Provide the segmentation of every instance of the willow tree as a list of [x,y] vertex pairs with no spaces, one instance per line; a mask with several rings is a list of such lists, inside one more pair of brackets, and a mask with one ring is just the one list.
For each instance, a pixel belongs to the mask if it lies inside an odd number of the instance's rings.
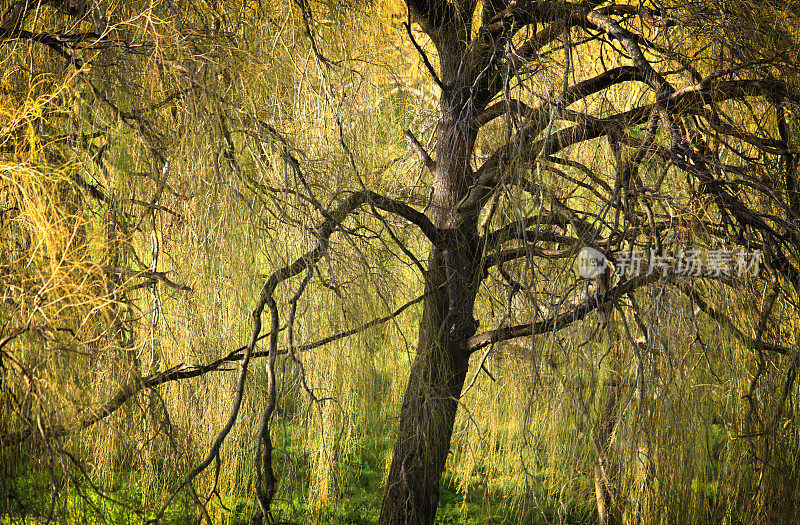
[[[425,277],[426,296],[417,350],[401,412],[398,435],[381,514],[382,523],[431,523],[435,516],[441,477],[449,449],[453,424],[472,351],[491,342],[564,327],[601,303],[609,303],[647,281],[642,276],[623,281],[582,305],[553,318],[475,335],[479,323],[474,317],[476,296],[490,266],[518,257],[530,257],[554,226],[574,232],[576,244],[592,244],[606,250],[644,233],[654,253],[679,240],[675,224],[653,212],[653,200],[660,188],[644,182],[638,168],[645,157],[658,159],[665,167],[680,170],[721,220],[721,239],[741,241],[748,237],[765,252],[768,265],[797,291],[798,190],[795,184],[795,161],[785,109],[797,99],[784,81],[776,78],[778,58],[739,55],[724,46],[707,60],[687,54],[670,41],[670,31],[681,11],[628,5],[577,4],[554,1],[528,2],[408,1],[410,15],[435,45],[437,61],[426,58],[431,77],[441,91],[434,158],[420,152],[432,175],[434,229]],[[535,196],[541,189],[527,174],[544,164],[572,165],[569,153],[582,143],[606,139],[614,152],[613,170],[603,174],[588,170],[577,180],[565,175],[563,183],[605,190],[607,209],[594,215],[588,210],[566,206],[553,197],[551,207],[494,231],[479,232],[479,221],[492,194],[503,184],[518,185]],[[747,156],[741,145],[762,154],[773,154],[783,174],[766,184],[727,159]],[[597,112],[596,94],[637,83],[647,92],[626,111]],[[757,99],[763,112],[774,111],[770,129],[759,133],[747,125],[745,117],[722,110],[727,101]],[[484,158],[476,158],[475,145],[483,129],[498,116],[507,117],[510,139]],[[544,93],[527,84],[545,54],[563,53],[563,75]],[[748,204],[750,192],[768,192],[780,215],[767,217]],[[580,69],[595,58],[604,62],[598,73],[586,76]],[[704,45],[700,42],[680,42],[691,49]],[[608,208],[617,216],[612,222],[604,219]],[[520,99],[533,91],[533,104]],[[605,67],[604,58],[622,66]],[[512,250],[499,250],[511,241]]]
[[[131,197],[128,204],[141,213],[137,226],[159,213],[181,216],[160,202],[172,153],[170,139],[147,115],[175,104],[173,116],[193,107],[192,118],[213,120],[214,174],[222,180],[225,169],[237,174],[254,195],[293,195],[316,220],[311,249],[267,275],[251,316],[251,337],[245,346],[204,365],[180,366],[137,376],[98,407],[73,421],[46,426],[30,414],[18,417],[1,438],[5,448],[40,436],[52,456],[51,441],[95,424],[148,389],[201,376],[239,361],[232,404],[208,452],[169,495],[187,488],[206,519],[213,491],[203,503],[192,483],[213,464],[219,469],[220,450],[240,417],[252,360],[266,357],[264,411],[253,427],[257,438],[254,479],[257,520],[271,520],[271,507],[281,488],[273,467],[273,435],[279,389],[275,363],[393,318],[393,314],[308,345],[294,343],[298,300],[331,285],[318,269],[323,259],[337,256],[330,244],[338,237],[364,240],[353,226],[359,214],[372,216],[382,234],[372,237],[393,245],[391,255],[418,270],[423,283],[417,345],[403,401],[380,516],[381,523],[432,523],[471,357],[481,350],[485,360],[494,344],[519,338],[530,344],[533,374],[541,364],[536,335],[559,332],[576,323],[594,321],[598,330],[612,327],[625,332],[632,348],[648,350],[661,343],[658,323],[636,306],[636,290],[674,288],[753,351],[758,365],[748,395],[753,407],[745,429],[749,437],[790,441],[778,423],[789,396],[796,396],[796,334],[784,330],[791,307],[773,311],[776,301],[795,306],[799,287],[800,203],[796,177],[794,15],[766,2],[756,9],[743,3],[619,4],[602,2],[409,0],[403,30],[420,57],[438,99],[436,128],[430,152],[412,129],[404,134],[424,169],[431,202],[360,186],[362,179],[322,200],[286,134],[245,104],[235,105],[228,71],[214,71],[217,63],[171,62],[160,55],[153,69],[163,71],[162,62],[183,75],[174,92],[161,92],[152,105],[125,109],[139,93],[126,83],[124,69],[106,85],[129,89],[124,108],[114,102],[113,90],[98,89],[86,75],[100,75],[111,59],[81,72],[75,49],[113,50],[133,69],[140,47],[137,33],[36,33],[22,29],[29,5],[16,1],[2,19],[3,39],[48,46],[77,70],[96,100],[136,135],[154,181],[147,202]],[[622,373],[608,381],[599,429],[592,437],[598,512],[602,521],[620,521],[630,511],[608,450],[621,406]],[[715,294],[693,286],[698,281],[718,283],[749,297],[755,288],[737,274],[732,252],[762,253],[769,299],[747,315],[752,335],[715,309]],[[216,14],[182,35],[176,45],[196,59],[235,45],[250,26]],[[564,285],[558,276],[583,246],[593,247],[623,270],[633,249],[648,255],[643,272],[603,271],[585,290]],[[683,246],[700,244],[730,249],[710,273],[685,278],[658,256],[679,254]],[[322,69],[340,67],[348,61],[325,56],[315,34],[313,5],[298,3],[298,25]],[[271,170],[268,142],[279,151],[284,187],[260,185],[252,173]],[[129,287],[187,289],[158,272],[155,261]],[[388,215],[413,225],[426,247],[420,258],[414,246],[393,233]],[[786,378],[765,419],[758,398],[769,373]],[[487,314],[487,306],[499,292],[524,305],[499,321]],[[18,390],[34,394],[26,364],[9,356]],[[126,278],[115,258],[110,266],[109,303],[120,303],[114,292]],[[242,159],[252,152],[232,137],[234,132],[254,137],[257,162],[244,167]],[[113,197],[83,180],[82,192],[113,209]],[[50,2],[65,16],[82,18],[88,11],[70,3]],[[0,338],[0,349],[37,325],[27,322]],[[268,227],[292,228],[292,219],[272,209]],[[623,303],[633,305],[633,327],[613,317]],[[102,166],[104,147],[88,147],[91,159]],[[642,390],[641,356],[634,382],[626,391]],[[282,303],[277,289],[295,286]],[[244,44],[236,58],[255,53]],[[792,473],[790,495],[800,489]],[[341,148],[350,153],[339,126]],[[168,500],[155,516],[163,517]]]

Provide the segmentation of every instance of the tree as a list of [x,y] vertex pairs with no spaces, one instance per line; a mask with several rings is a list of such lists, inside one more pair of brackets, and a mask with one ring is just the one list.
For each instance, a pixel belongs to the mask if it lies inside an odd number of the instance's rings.
[[[202,460],[174,487],[155,519],[162,517],[173,496],[186,487],[209,523],[210,516],[192,483],[220,457],[220,450],[241,415],[252,359],[266,357],[264,403],[257,429],[254,480],[259,519],[271,520],[271,507],[279,489],[274,468],[273,432],[279,389],[276,368],[279,357],[301,363],[296,354],[392,319],[406,307],[305,346],[294,343],[298,302],[328,284],[320,267],[337,235],[353,243],[388,242],[391,256],[418,270],[423,283],[418,338],[405,392],[380,515],[381,523],[432,523],[472,355],[482,351],[478,372],[495,344],[523,338],[531,341],[531,367],[535,376],[542,358],[536,336],[566,332],[574,325],[595,320],[596,335],[607,329],[612,365],[604,382],[600,420],[593,424],[588,401],[578,395],[594,458],[597,505],[600,522],[621,522],[635,509],[626,500],[620,459],[613,454],[612,440],[622,410],[626,347],[637,353],[636,374],[627,387],[644,407],[643,357],[661,343],[658,313],[640,303],[672,288],[752,351],[758,367],[750,379],[743,435],[774,440],[790,450],[793,439],[777,430],[788,398],[796,399],[796,333],[785,333],[797,316],[800,197],[796,183],[796,64],[793,13],[778,24],[778,7],[768,2],[751,16],[744,2],[726,6],[702,2],[677,4],[540,1],[502,2],[408,0],[404,29],[438,93],[438,115],[432,155],[410,129],[404,135],[426,169],[431,197],[427,207],[405,195],[374,190],[361,179],[322,199],[286,132],[229,100],[227,69],[213,79],[212,69],[182,57],[158,56],[163,63],[196,69],[168,95],[169,78],[159,77],[160,101],[128,110],[86,76],[84,86],[141,139],[155,181],[151,201],[136,200],[142,217],[181,213],[159,204],[163,190],[182,198],[162,180],[178,148],[144,115],[180,97],[201,97],[211,107],[208,127],[221,146],[214,156],[215,170],[233,172],[263,204],[289,204],[317,218],[313,246],[267,274],[252,314],[248,344],[207,364],[138,373],[97,409],[69,424],[45,425],[28,413],[3,433],[4,446],[15,446],[37,433],[51,450],[51,442],[105,418],[147,389],[206,374],[238,360],[239,368],[231,410]],[[134,35],[110,36],[111,32],[38,33],[22,30],[28,4],[14,3],[1,21],[5,37],[48,45],[82,75],[74,46],[91,40],[86,50],[110,47],[136,64]],[[210,42],[179,38],[180,49],[200,57],[200,49],[231,46],[225,61],[239,59],[238,39],[250,36],[221,12],[198,24]],[[716,251],[716,269],[693,280],[678,274],[666,256],[698,243]],[[562,274],[584,244],[600,251],[615,265],[591,282],[566,283]],[[327,56],[318,41],[313,6],[299,1],[297,27],[323,70],[356,66]],[[749,311],[743,328],[720,312],[718,284],[749,298],[767,289],[768,300]],[[157,270],[156,255],[135,274],[144,287],[189,290]],[[736,263],[741,254],[763,253],[763,281],[739,279]],[[4,333],[0,348],[30,331],[53,330],[29,318]],[[28,365],[8,354],[20,391],[35,392]],[[276,189],[253,175],[280,159],[285,185]],[[112,196],[78,176],[82,193],[114,210]],[[245,201],[266,229],[291,225],[296,218],[273,211],[274,223],[254,211],[255,198]],[[395,234],[392,222],[400,219],[415,227],[414,239],[426,245],[420,258],[415,244]],[[119,268],[121,245],[111,233],[104,266]],[[523,305],[497,322],[487,314],[494,302]],[[96,272],[111,298],[126,276]],[[111,300],[117,335],[125,331],[124,300]],[[634,250],[644,252],[647,271],[624,273]],[[784,379],[776,398],[763,394],[769,373]],[[338,120],[338,139],[355,175],[359,172]],[[136,368],[140,366],[128,336],[116,336]],[[87,9],[53,4],[64,16],[83,17]],[[91,144],[86,148],[102,166],[103,149]],[[32,256],[24,248],[14,260],[25,267]],[[796,474],[788,474],[790,496],[799,490]],[[205,92],[196,77],[220,87]],[[119,223],[130,227],[138,221],[121,217]],[[233,138],[239,127],[248,139]]]
[[[491,254],[497,237],[525,237],[525,229],[512,226],[480,236],[478,220],[489,196],[507,179],[535,194],[536,182],[509,172],[509,164],[524,166],[556,160],[556,154],[578,143],[606,137],[616,157],[617,172],[606,176],[586,175],[611,192],[606,205],[616,208],[624,226],[605,235],[609,248],[615,236],[625,238],[625,229],[642,223],[636,212],[637,204],[650,220],[651,249],[661,253],[660,229],[647,198],[637,196],[647,189],[637,173],[644,156],[655,154],[686,172],[716,204],[725,226],[758,232],[769,262],[788,283],[797,283],[796,252],[787,238],[796,236],[797,201],[793,162],[782,105],[793,97],[784,83],[768,78],[721,80],[747,63],[704,74],[697,70],[700,64],[651,42],[651,33],[636,34],[622,27],[632,16],[647,32],[649,27],[669,28],[673,23],[663,10],[621,5],[598,7],[601,2],[578,5],[560,2],[487,3],[479,8],[476,2],[409,2],[409,11],[436,46],[439,68],[430,72],[441,89],[440,110],[433,175],[435,226],[443,235],[432,247],[426,277],[426,291],[441,290],[426,298],[417,353],[405,398],[381,518],[384,523],[433,523],[438,499],[438,484],[446,461],[458,399],[465,381],[470,351],[484,341],[535,333],[535,325],[474,336],[478,324],[473,317],[476,294],[486,271],[485,255]],[[760,138],[724,123],[714,106],[722,101],[745,96],[759,96],[771,101],[779,115],[776,121],[783,141],[773,142],[783,160],[786,230],[780,235],[728,186],[726,173],[734,172],[707,143],[715,133],[736,135],[762,150],[772,139]],[[508,96],[514,78],[526,67],[526,60],[541,55],[563,36],[564,86],[552,94],[553,99],[532,108]],[[595,116],[568,107],[597,93],[628,81],[642,83],[653,93],[653,102],[624,112]],[[571,81],[570,55],[592,46],[587,41],[572,44],[573,30],[589,41],[618,42],[615,51],[628,58],[631,64],[608,69],[579,82]],[[497,115],[517,113],[513,137],[473,169],[474,148],[482,127]],[[652,66],[643,49],[684,66],[695,82],[680,89]],[[552,213],[571,223],[579,239],[595,239],[603,228],[579,220],[579,210],[553,208]],[[612,302],[623,288],[645,284],[632,279],[606,292],[598,301]],[[564,325],[580,315],[581,307],[560,317]],[[556,118],[574,122],[573,126],[552,130]],[[640,140],[630,136],[645,124],[645,134]],[[537,217],[536,225],[547,224],[547,219]],[[529,231],[530,238],[539,238],[538,231]],[[530,27],[530,36],[520,37]]]

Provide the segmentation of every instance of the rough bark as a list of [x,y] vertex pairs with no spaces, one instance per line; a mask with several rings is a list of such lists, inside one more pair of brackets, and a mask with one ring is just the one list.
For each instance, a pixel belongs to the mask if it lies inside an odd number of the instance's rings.
[[[468,355],[461,349],[458,341],[451,340],[440,330],[447,314],[447,293],[438,293],[426,301],[420,333],[420,341],[416,359],[413,363],[401,411],[397,440],[380,517],[380,524],[433,523],[439,499],[439,485],[449,449],[457,407],[457,400],[466,378]],[[442,252],[432,254],[430,263],[439,267],[438,272],[443,271]]]
[[478,270],[481,266],[477,250],[477,229],[475,218],[461,216],[454,211],[459,197],[466,193],[465,179],[468,171],[463,152],[472,146],[467,138],[449,140],[453,135],[446,130],[440,130],[440,146],[438,150],[435,200],[437,204],[436,225],[446,232],[443,245],[432,249],[426,279],[426,292],[431,294],[425,299],[416,358],[412,366],[400,416],[399,428],[380,518],[382,524],[409,523],[433,523],[439,496],[439,484],[449,450],[459,396],[467,374],[469,354],[465,341],[475,333],[477,326],[473,316],[473,307],[477,290]]
[[416,357],[412,367],[400,414],[399,427],[380,517],[381,524],[430,523],[434,521],[439,495],[439,485],[449,451],[459,396],[466,378],[469,357],[466,342],[478,328],[472,313],[482,266],[478,250],[477,214],[459,210],[459,203],[467,193],[473,175],[469,162],[476,134],[472,117],[474,100],[463,83],[473,78],[466,61],[466,44],[468,36],[468,22],[455,15],[444,22],[435,17],[422,26],[436,28],[429,31],[436,44],[440,61],[440,77],[444,86],[440,102],[441,115],[438,130],[433,184],[434,190],[434,224],[442,233],[441,242],[430,251],[426,276],[426,292],[433,292],[425,299]]

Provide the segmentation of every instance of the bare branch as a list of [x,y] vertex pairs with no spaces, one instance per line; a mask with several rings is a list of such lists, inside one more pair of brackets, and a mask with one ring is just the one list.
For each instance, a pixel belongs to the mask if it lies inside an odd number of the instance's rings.
[[656,281],[662,276],[652,274],[632,278],[621,283],[607,291],[604,295],[589,298],[586,302],[576,306],[570,311],[555,315],[548,319],[485,332],[471,337],[464,342],[464,350],[471,353],[490,344],[516,338],[529,336],[551,331],[556,332],[584,318],[599,305],[609,303],[638,288]]
[[[660,103],[656,102],[605,118],[599,118],[577,113],[566,113],[579,121],[577,125],[559,130],[550,137],[531,142],[548,124],[543,111],[528,118],[523,127],[508,143],[494,152],[476,172],[476,182],[459,206],[461,210],[472,209],[483,204],[498,183],[497,176],[503,172],[500,168],[512,151],[520,150],[524,152],[524,161],[531,162],[538,157],[543,148],[547,148],[541,155],[550,156],[572,145],[615,133],[645,123]],[[703,105],[750,96],[772,96],[776,93],[788,93],[784,82],[769,80],[737,80],[716,82],[709,85],[698,84],[684,88],[668,95],[663,105],[671,112],[691,114],[701,110]]]
[[412,148],[417,154],[428,170],[432,172],[435,170],[435,162],[410,130],[404,130],[404,135]]
[[407,31],[407,33],[411,41],[421,58],[429,73],[434,81],[443,91],[446,87],[440,79],[438,74],[428,58],[427,54],[417,41],[413,34],[410,22],[405,22],[404,25]]
[[696,290],[688,285],[676,284],[676,288],[689,298],[696,305],[709,317],[718,323],[719,327],[729,330],[744,346],[758,350],[774,352],[783,355],[791,355],[794,353],[790,348],[756,339],[752,339],[748,337],[733,323],[731,319],[716,309],[702,298]]
[[[45,428],[45,435],[56,438],[65,436],[89,427],[110,415],[142,391],[154,388],[170,382],[197,377],[216,371],[231,371],[222,367],[226,364],[242,361],[247,346],[241,346],[223,357],[203,365],[188,365],[183,363],[161,372],[137,379],[119,389],[115,395],[98,407],[89,411],[77,421],[69,425],[52,425]],[[306,352],[362,332],[370,328],[390,321],[412,306],[419,303],[434,291],[430,291],[404,304],[386,316],[374,319],[356,327],[294,348],[294,352]],[[24,441],[31,435],[32,429],[24,430],[0,436],[0,448],[11,447]],[[0,348],[25,330],[19,329],[0,340]],[[251,358],[269,357],[269,351],[253,351]],[[289,353],[289,349],[281,349],[275,355],[284,355]],[[269,337],[271,332],[258,336],[259,341]]]

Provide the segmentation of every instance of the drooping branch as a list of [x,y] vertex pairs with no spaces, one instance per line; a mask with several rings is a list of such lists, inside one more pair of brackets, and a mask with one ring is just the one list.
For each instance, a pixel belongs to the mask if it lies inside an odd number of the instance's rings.
[[489,331],[474,335],[464,342],[464,350],[470,353],[474,352],[490,344],[517,338],[540,334],[546,332],[556,332],[574,323],[583,319],[591,312],[603,304],[612,303],[626,294],[645,285],[652,283],[664,277],[654,273],[650,275],[638,276],[625,281],[610,289],[603,295],[590,298],[566,312],[555,315],[547,319]]
[[421,58],[433,80],[438,85],[440,89],[445,90],[447,88],[440,79],[438,74],[429,59],[427,54],[417,41],[413,34],[410,21],[406,21],[404,25],[410,40],[414,46],[418,54]]
[[[267,383],[267,402],[262,414],[257,437],[256,457],[254,461],[256,480],[255,487],[256,497],[262,517],[268,518],[275,493],[277,480],[272,465],[272,455],[273,447],[270,430],[270,425],[277,401],[275,367],[278,348],[279,311],[275,300],[271,293],[265,297],[270,312],[271,326],[269,337],[269,350],[266,367]],[[313,266],[309,265],[306,270],[306,276],[303,280],[300,289],[294,298],[292,309],[293,314],[297,300],[307,285],[309,277],[313,272]],[[292,315],[289,321],[289,329],[291,333],[294,320]],[[262,491],[262,480],[265,486]]]
[[[273,272],[263,285],[260,297],[252,314],[253,324],[252,335],[241,356],[235,395],[227,421],[217,435],[207,455],[170,493],[161,507],[150,521],[154,523],[160,520],[173,499],[216,459],[218,460],[221,447],[237,420],[243,398],[249,363],[254,356],[256,343],[263,338],[261,334],[261,314],[268,304],[272,315],[272,329],[270,333],[270,350],[267,354],[273,367],[277,352],[277,309],[273,296],[275,290],[279,284],[311,268],[327,252],[331,235],[339,229],[343,221],[358,208],[367,204],[402,217],[417,225],[433,244],[438,244],[440,235],[426,215],[403,203],[371,191],[354,192],[332,212],[324,212],[325,220],[316,232],[317,242],[315,247],[288,265]],[[89,426],[106,417],[128,401],[141,390],[171,381],[200,375],[219,368],[223,363],[235,360],[230,356],[203,367],[177,367],[145,380],[138,380],[124,387],[110,400],[98,409],[71,426],[58,425],[41,429],[42,436],[62,436]],[[32,433],[30,428],[2,438],[2,446],[6,447],[24,440]],[[327,342],[334,341],[335,337],[327,338]],[[259,502],[269,500],[260,497]]]
[[[216,438],[206,458],[186,476],[180,484],[175,487],[155,517],[156,523],[166,510],[174,497],[200,473],[204,471],[219,454],[221,446],[237,419],[244,393],[244,386],[250,360],[261,334],[262,324],[262,314],[265,307],[269,307],[271,315],[271,327],[268,360],[268,385],[270,392],[267,406],[262,421],[259,439],[266,440],[266,451],[271,452],[271,443],[268,436],[264,439],[264,433],[275,405],[274,365],[277,351],[279,314],[273,294],[279,285],[304,271],[313,272],[313,267],[328,250],[330,238],[343,222],[355,209],[368,202],[377,207],[404,217],[417,225],[434,243],[438,242],[436,230],[425,215],[404,204],[384,196],[366,190],[351,194],[333,213],[325,213],[326,219],[316,232],[317,242],[316,247],[299,257],[294,262],[275,271],[267,278],[262,288],[260,296],[252,315],[252,334],[241,361],[236,393],[228,421]],[[264,495],[258,489],[257,500],[264,513],[268,511],[272,497],[271,493]],[[268,492],[274,492],[274,476],[268,480]],[[266,464],[268,471],[271,470],[271,458]],[[260,463],[261,458],[255,460]]]
[[[56,438],[63,437],[87,428],[109,416],[142,391],[158,387],[170,382],[199,377],[212,372],[230,370],[224,365],[243,361],[246,345],[234,350],[222,357],[206,364],[196,365],[179,364],[167,370],[139,378],[123,386],[107,401],[89,411],[77,421],[69,425],[61,424],[52,425],[44,428],[45,436]],[[370,328],[387,322],[395,318],[412,306],[419,303],[432,292],[428,292],[404,304],[389,314],[369,321],[351,329],[331,335],[316,341],[296,346],[293,352],[306,352],[362,332]],[[32,434],[33,428],[8,434],[0,437],[0,448],[10,447],[25,441]],[[0,350],[7,343],[25,331],[24,327],[11,332],[0,341]],[[268,350],[252,352],[252,358],[268,357]],[[276,355],[286,355],[290,349],[277,350]],[[259,341],[269,337],[270,333],[259,335]]]
[[687,285],[676,284],[677,289],[689,298],[699,309],[716,322],[722,328],[729,330],[740,343],[749,348],[757,350],[774,352],[783,355],[791,355],[795,352],[788,348],[774,343],[770,343],[759,339],[752,339],[744,334],[733,322],[729,317],[715,308],[700,296],[697,290]]
[[[582,114],[572,113],[573,118],[578,121],[576,125],[558,130],[550,136],[534,141],[548,123],[542,110],[528,118],[520,131],[506,144],[497,149],[481,166],[476,172],[476,182],[460,205],[461,210],[474,209],[483,205],[499,182],[499,177],[504,171],[501,167],[514,151],[524,152],[523,162],[530,163],[539,156],[550,156],[570,146],[614,133],[622,134],[624,130],[643,124],[648,121],[653,111],[658,109],[658,103],[651,103],[608,117],[600,118]],[[770,80],[746,80],[748,79],[697,84],[680,89],[667,96],[663,106],[669,111],[682,114],[692,114],[702,111],[703,106],[713,103],[753,96],[770,97],[777,93],[789,93],[784,82]],[[776,142],[767,142],[765,146],[776,146]],[[617,78],[622,79],[627,77],[621,74]]]

